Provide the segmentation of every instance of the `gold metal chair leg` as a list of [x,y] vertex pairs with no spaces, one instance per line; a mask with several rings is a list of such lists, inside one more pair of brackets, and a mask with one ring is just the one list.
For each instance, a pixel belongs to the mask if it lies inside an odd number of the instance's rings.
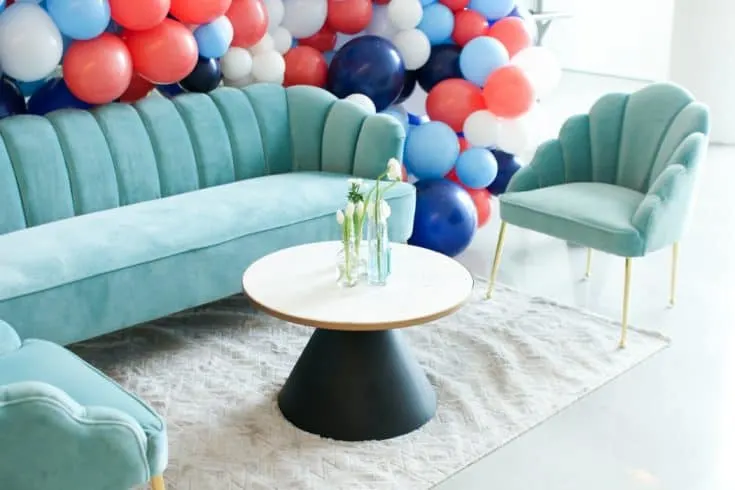
[[164,480],[162,475],[157,475],[152,478],[150,482],[151,484],[151,489],[154,490],[165,490],[165,485]]
[[677,277],[678,268],[679,248],[679,242],[674,242],[672,250],[672,260],[670,290],[669,304],[673,307],[675,304],[676,295]]
[[506,228],[507,223],[503,221],[500,226],[500,230],[490,276],[486,295],[486,299],[490,299],[492,296],[493,290],[500,261],[502,255],[502,251],[504,243]]
[[586,269],[585,274],[585,278],[589,278],[591,275],[592,256],[592,252],[593,252],[591,248],[588,248],[587,250]]
[[619,348],[625,348],[627,340],[628,319],[630,292],[630,287],[632,259],[627,257],[625,260],[625,274],[624,285],[623,300],[622,323],[622,327]]

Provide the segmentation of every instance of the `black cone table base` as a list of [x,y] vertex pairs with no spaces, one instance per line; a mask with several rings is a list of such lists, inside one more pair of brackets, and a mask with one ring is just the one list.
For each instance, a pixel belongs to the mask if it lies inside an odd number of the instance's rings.
[[328,438],[346,441],[384,440],[412,432],[430,420],[436,412],[436,395],[423,370],[417,363],[399,330],[363,331],[349,331],[316,329],[279,394],[278,403],[285,418],[302,430]]

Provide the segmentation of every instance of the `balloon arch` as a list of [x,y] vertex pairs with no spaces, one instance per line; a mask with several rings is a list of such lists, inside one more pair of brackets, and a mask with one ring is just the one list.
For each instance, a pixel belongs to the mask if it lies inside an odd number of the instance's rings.
[[515,157],[537,145],[541,110],[538,102],[556,87],[562,73],[554,56],[545,48],[534,46],[535,24],[529,13],[509,0],[0,0],[0,65],[4,73],[0,85],[0,118],[22,113],[44,114],[60,108],[88,108],[112,102],[134,102],[157,90],[168,97],[183,92],[207,92],[222,84],[239,87],[257,82],[316,85],[373,111],[397,118],[408,130],[404,160],[407,172],[417,181],[418,201],[413,242],[453,256],[462,251],[490,215],[491,194],[501,194],[522,163]]

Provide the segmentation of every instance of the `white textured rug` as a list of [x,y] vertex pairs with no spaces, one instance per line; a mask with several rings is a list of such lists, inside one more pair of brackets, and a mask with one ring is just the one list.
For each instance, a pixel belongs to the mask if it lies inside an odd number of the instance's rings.
[[323,439],[298,430],[281,417],[275,398],[311,333],[311,329],[290,325],[250,309],[244,298],[233,298],[76,346],[75,351],[151,403],[168,421],[170,444],[170,465],[165,475],[171,490],[280,489],[426,489],[455,473],[666,346],[668,341],[660,335],[631,330],[627,350],[615,349],[620,329],[616,323],[581,311],[500,287],[492,301],[483,301],[480,289],[476,290],[474,300],[459,313],[428,325],[405,330],[408,340],[438,393],[439,404],[437,416],[420,430],[406,436],[382,442],[346,443]]

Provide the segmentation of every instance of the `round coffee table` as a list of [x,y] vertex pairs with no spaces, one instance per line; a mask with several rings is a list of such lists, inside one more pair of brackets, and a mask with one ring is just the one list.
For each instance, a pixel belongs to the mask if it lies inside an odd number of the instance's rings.
[[294,425],[308,432],[333,439],[349,441],[382,440],[409,433],[429,421],[436,412],[436,394],[398,329],[428,323],[457,311],[470,297],[473,287],[472,275],[455,260],[426,249],[400,244],[392,244],[392,271],[386,286],[357,285],[353,288],[341,288],[336,281],[336,255],[341,244],[337,242],[320,242],[284,249],[259,259],[246,270],[243,277],[244,292],[254,306],[279,319],[316,328],[279,394],[278,402],[283,415]]

